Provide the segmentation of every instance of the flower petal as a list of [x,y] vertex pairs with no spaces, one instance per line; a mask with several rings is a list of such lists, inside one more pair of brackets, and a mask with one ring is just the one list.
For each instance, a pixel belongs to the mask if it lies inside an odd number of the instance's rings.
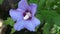
[[18,4],[18,8],[25,10],[29,7],[28,6],[27,0],[21,0]]
[[29,30],[29,31],[33,31],[34,32],[35,31],[35,27],[34,26],[30,21],[26,21],[25,26],[25,28]]
[[22,13],[23,10],[15,10],[11,9],[9,12],[10,15],[14,21],[21,19],[20,20],[23,18]]
[[40,20],[36,19],[38,18],[33,17],[31,21],[34,26],[36,27],[40,24]]
[[37,9],[37,5],[35,4],[30,4],[30,6],[32,14],[33,16],[35,14]]
[[14,29],[18,31],[19,31],[24,28],[24,22],[22,21],[17,21],[14,25]]

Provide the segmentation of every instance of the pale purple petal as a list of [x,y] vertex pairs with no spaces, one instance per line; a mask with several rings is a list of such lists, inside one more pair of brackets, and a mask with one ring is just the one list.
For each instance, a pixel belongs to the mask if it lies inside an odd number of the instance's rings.
[[34,32],[35,31],[35,27],[34,26],[31,22],[32,21],[25,21],[26,23],[25,24],[25,28],[29,30],[29,31],[33,31]]
[[19,31],[24,28],[24,21],[17,21],[14,25],[14,29],[18,31]]
[[13,20],[15,21],[19,19],[21,20],[23,18],[22,11],[24,10],[15,10],[11,9],[9,12],[10,15]]
[[40,26],[40,20],[34,17],[33,16],[31,22],[36,28],[39,24]]
[[[24,28],[28,29],[29,31],[33,31],[34,32],[36,27],[40,24],[40,20],[36,19],[38,18],[33,17],[36,12],[37,6],[36,4],[30,4],[30,6],[28,5],[27,0],[21,0],[20,2],[19,0],[18,7],[16,10],[12,9],[9,11],[9,13],[11,17],[15,22],[16,20],[16,23],[14,25],[14,29],[18,31],[19,31]],[[28,10],[31,11],[32,15],[32,19],[30,20],[23,20],[23,16],[24,18],[23,13],[26,11],[24,10]]]
[[37,5],[35,4],[30,4],[31,11],[33,16],[35,15],[33,14],[35,14],[37,9]]
[[27,1],[28,0],[21,0],[18,4],[18,8],[25,10],[29,7]]

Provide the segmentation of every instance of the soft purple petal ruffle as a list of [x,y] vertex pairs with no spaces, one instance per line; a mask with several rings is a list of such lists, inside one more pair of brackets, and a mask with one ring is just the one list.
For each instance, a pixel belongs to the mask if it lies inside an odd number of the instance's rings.
[[30,31],[34,31],[33,32],[35,31],[35,26],[30,22],[32,21],[25,21],[25,28]]
[[24,21],[17,21],[14,25],[14,29],[18,31],[19,31],[24,28]]
[[32,17],[31,23],[36,27],[40,24],[40,20],[35,17]]
[[25,10],[29,7],[28,2],[27,4],[27,0],[21,0],[18,4],[18,8]]
[[35,14],[37,9],[37,5],[35,4],[30,4],[30,9],[31,7],[30,11],[31,10],[33,17]]
[[18,20],[22,20],[23,18],[22,11],[24,10],[15,10],[11,9],[9,12],[9,13],[11,17],[14,21]]
[[36,27],[39,25],[40,25],[40,20],[38,20],[38,19],[34,17],[33,16],[31,20],[25,21],[25,29],[26,27],[29,31],[33,31],[34,32]]

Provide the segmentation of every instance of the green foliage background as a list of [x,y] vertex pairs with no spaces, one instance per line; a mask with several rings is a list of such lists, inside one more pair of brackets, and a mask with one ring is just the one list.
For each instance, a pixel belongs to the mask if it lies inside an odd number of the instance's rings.
[[[41,23],[39,27],[37,29],[42,30],[42,33],[43,34],[60,34],[60,0],[28,0],[29,5],[31,3],[36,3],[38,7],[37,10],[36,16],[39,20],[40,18]],[[13,26],[14,22],[10,17],[7,17],[7,20],[4,20],[4,24],[6,25],[10,24],[9,25]],[[13,27],[11,33],[15,32],[14,28]],[[40,34],[41,33],[41,32],[37,30],[36,32],[38,33],[36,34]],[[15,3],[14,6],[15,8],[17,5],[17,3]],[[0,4],[2,4],[2,1],[4,0],[0,0]],[[40,29],[39,28],[40,26]],[[40,32],[40,33],[39,33],[39,32]]]

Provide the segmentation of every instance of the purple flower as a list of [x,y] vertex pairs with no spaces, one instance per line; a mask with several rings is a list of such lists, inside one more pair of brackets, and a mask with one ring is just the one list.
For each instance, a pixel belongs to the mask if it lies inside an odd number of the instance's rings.
[[27,0],[22,0],[18,3],[18,7],[15,11],[15,9],[11,9],[9,12],[10,15],[15,22],[16,20],[16,23],[14,25],[14,29],[18,31],[19,31],[24,28],[25,28],[31,31],[35,31],[35,28],[40,24],[40,20],[39,20],[33,15],[36,13],[37,5],[35,4],[30,4],[30,7],[27,3]]

